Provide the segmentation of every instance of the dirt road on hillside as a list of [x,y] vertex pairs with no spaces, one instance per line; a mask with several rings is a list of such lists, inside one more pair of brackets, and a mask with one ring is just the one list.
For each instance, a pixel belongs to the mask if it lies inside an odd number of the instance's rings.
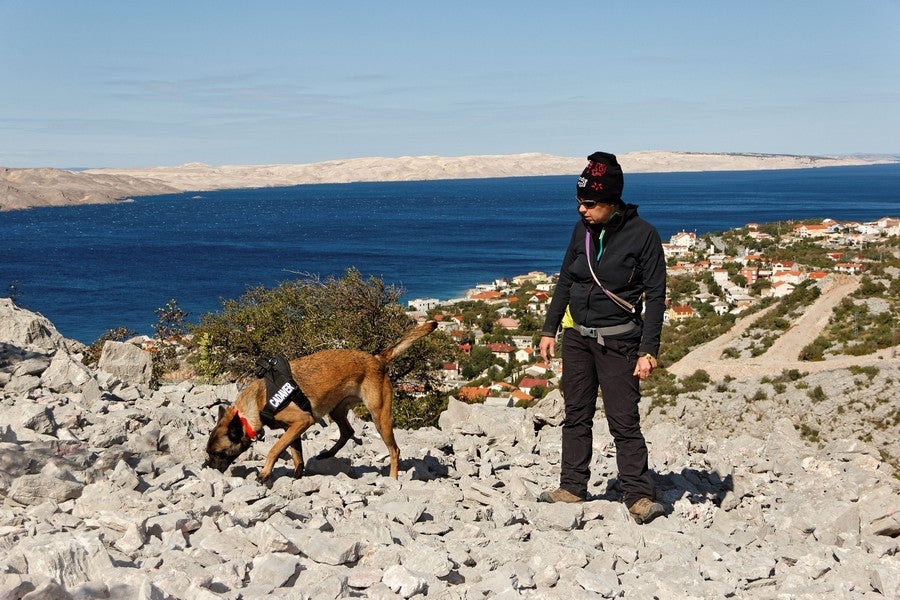
[[788,329],[775,342],[765,353],[757,357],[732,359],[722,357],[722,352],[747,330],[762,316],[774,309],[776,305],[738,320],[730,331],[695,349],[668,368],[669,372],[681,377],[692,374],[699,369],[707,371],[713,381],[720,380],[727,375],[739,380],[779,374],[784,370],[795,369],[805,372],[815,372],[857,365],[877,364],[879,361],[896,358],[897,348],[883,350],[871,355],[861,356],[843,356],[821,361],[801,361],[797,358],[801,350],[818,336],[827,324],[833,309],[843,298],[857,289],[860,284],[860,278],[843,275],[831,275],[822,293]]

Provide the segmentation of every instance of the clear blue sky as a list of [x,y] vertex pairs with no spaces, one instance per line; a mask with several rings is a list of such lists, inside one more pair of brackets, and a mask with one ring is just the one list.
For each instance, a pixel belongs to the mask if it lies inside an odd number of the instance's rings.
[[647,150],[813,154],[900,153],[900,1],[649,1],[639,2],[383,1],[300,2],[244,1],[0,0],[0,167],[137,167],[198,161],[214,164],[302,163],[366,156],[505,154],[531,151],[578,157],[599,149],[620,153]]

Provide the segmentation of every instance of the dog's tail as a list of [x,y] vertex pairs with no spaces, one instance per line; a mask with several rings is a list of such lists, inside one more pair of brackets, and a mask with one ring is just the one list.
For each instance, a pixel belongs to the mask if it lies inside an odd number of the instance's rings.
[[407,349],[415,342],[419,339],[429,334],[435,330],[437,326],[436,321],[429,321],[420,325],[406,333],[395,345],[381,352],[378,356],[386,362],[389,362]]

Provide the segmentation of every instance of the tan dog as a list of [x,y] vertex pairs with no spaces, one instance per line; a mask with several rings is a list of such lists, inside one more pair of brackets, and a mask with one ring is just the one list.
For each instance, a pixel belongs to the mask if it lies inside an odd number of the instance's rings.
[[[418,340],[436,329],[436,322],[430,321],[409,331],[392,347],[376,355],[356,350],[325,350],[293,360],[290,365],[293,378],[310,401],[313,414],[300,409],[295,403],[289,403],[275,415],[276,425],[286,430],[271,449],[259,477],[260,481],[266,481],[270,476],[277,458],[289,447],[294,467],[294,477],[302,477],[304,470],[301,435],[316,421],[327,415],[339,426],[340,437],[332,447],[317,456],[321,458],[333,457],[353,436],[354,432],[347,418],[349,410],[361,402],[366,406],[390,454],[390,477],[398,478],[399,449],[394,438],[392,411],[393,389],[387,374],[388,363]],[[221,408],[217,423],[210,435],[207,446],[208,465],[224,472],[240,454],[247,450],[263,427],[259,412],[267,405],[265,382],[259,379],[244,389],[230,409]]]

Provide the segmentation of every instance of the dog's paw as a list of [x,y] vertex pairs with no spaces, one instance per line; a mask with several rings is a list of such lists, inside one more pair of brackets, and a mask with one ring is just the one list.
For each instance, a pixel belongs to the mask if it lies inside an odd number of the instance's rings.
[[257,477],[257,481],[261,484],[266,484],[270,479],[271,473],[262,471],[258,473]]

